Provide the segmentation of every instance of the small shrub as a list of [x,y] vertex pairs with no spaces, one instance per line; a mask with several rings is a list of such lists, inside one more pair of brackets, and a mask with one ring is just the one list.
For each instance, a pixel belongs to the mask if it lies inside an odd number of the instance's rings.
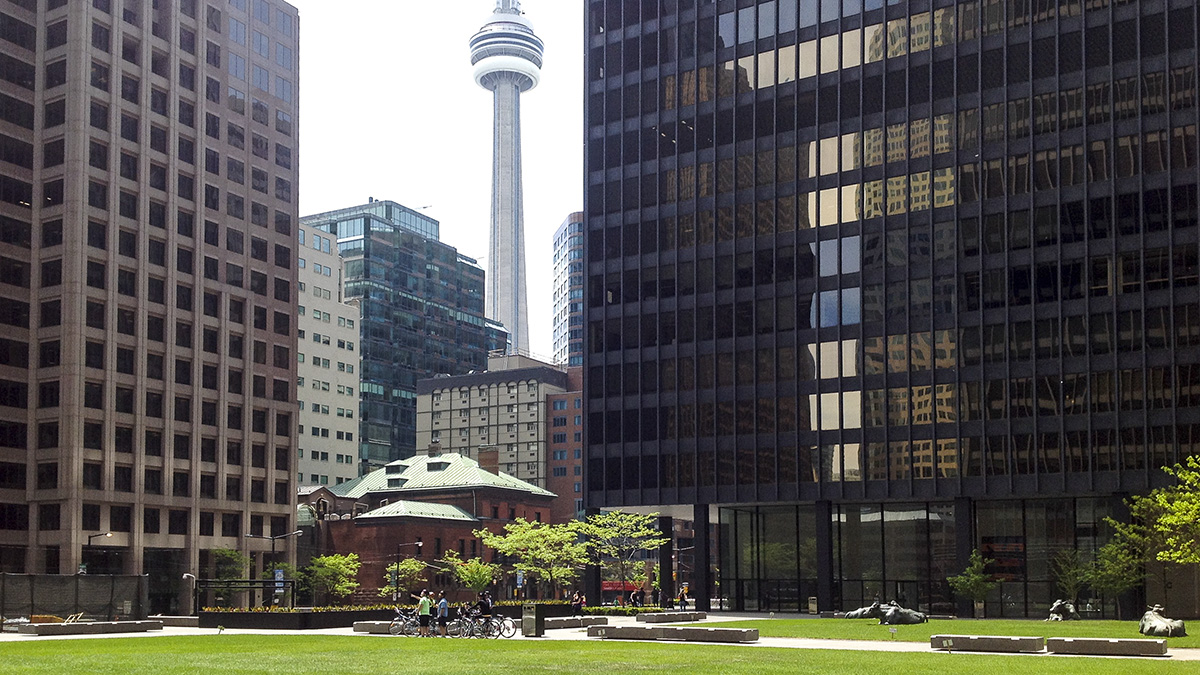
[[583,609],[583,615],[604,616],[634,616],[641,614],[661,613],[666,610],[656,607],[637,607],[585,606]]

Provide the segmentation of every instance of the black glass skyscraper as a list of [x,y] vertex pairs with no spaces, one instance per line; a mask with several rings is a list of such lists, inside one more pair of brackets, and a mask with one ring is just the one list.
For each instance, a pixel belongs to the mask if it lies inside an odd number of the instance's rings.
[[[693,595],[719,597],[736,609],[800,610],[815,595],[822,610],[856,607],[877,595],[933,612],[955,610],[946,581],[978,547],[1004,582],[989,600],[988,615],[1043,615],[1056,592],[1049,562],[1062,549],[1092,551],[1107,538],[1103,517],[1123,515],[1121,497],[1163,480],[1159,467],[1200,451],[1200,314],[1197,252],[1196,3],[1093,0],[1057,2],[593,0],[586,15],[587,506],[690,506],[700,539],[710,512],[718,517],[719,580],[698,571]],[[1111,599],[1092,594],[1097,612],[1111,612]]]

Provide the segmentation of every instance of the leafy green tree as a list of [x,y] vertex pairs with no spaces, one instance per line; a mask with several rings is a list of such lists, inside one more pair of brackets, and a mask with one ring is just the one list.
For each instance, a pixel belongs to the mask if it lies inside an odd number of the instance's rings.
[[1070,603],[1077,603],[1078,597],[1082,589],[1087,585],[1090,569],[1090,564],[1085,558],[1084,554],[1077,549],[1069,549],[1058,552],[1051,561],[1051,569],[1056,581],[1056,586]]
[[[294,585],[287,589],[287,593],[296,593],[298,603],[303,601],[298,598],[311,591],[311,587],[306,570],[285,562],[277,562],[261,572],[260,579],[273,580],[275,568],[283,571],[284,579],[293,581]],[[280,599],[284,604],[288,603],[286,593]]]
[[477,557],[463,561],[457,552],[452,550],[447,550],[439,561],[444,564],[462,586],[477,593],[490,587],[501,571],[501,565],[486,562]]
[[954,592],[977,603],[983,602],[989,592],[1000,583],[985,571],[986,566],[995,561],[983,558],[979,550],[975,549],[971,553],[967,565],[961,574],[947,577],[947,581]]
[[314,557],[307,568],[308,573],[316,599],[323,599],[327,604],[332,600],[342,600],[355,591],[360,585],[356,579],[361,563],[356,553],[342,555],[331,555]]
[[212,562],[214,567],[213,574],[215,579],[222,580],[229,580],[244,579],[250,563],[250,558],[235,549],[219,548],[211,551]]
[[1144,565],[1145,557],[1137,548],[1119,535],[1098,550],[1087,580],[1093,588],[1116,600],[1118,617],[1122,615],[1120,597],[1124,593],[1137,587],[1143,583],[1145,576]]
[[1183,464],[1177,464],[1172,467],[1163,467],[1164,472],[1176,479],[1175,485],[1153,490],[1148,496],[1131,500],[1135,504],[1141,506],[1140,502],[1150,502],[1144,506],[1154,514],[1153,529],[1161,538],[1162,545],[1155,556],[1158,561],[1189,565],[1200,564],[1200,456],[1188,456]]
[[553,525],[519,518],[504,526],[505,534],[499,535],[484,529],[477,530],[473,533],[487,546],[505,556],[515,559],[514,568],[524,574],[527,578],[545,583],[553,594],[557,594],[563,584],[575,579],[586,560],[586,551],[574,530],[568,525]]
[[385,579],[385,585],[379,589],[378,596],[392,596],[400,600],[407,600],[404,590],[411,593],[428,580],[425,575],[426,564],[420,560],[410,557],[396,563],[389,564],[386,568]]
[[612,511],[593,515],[582,521],[576,521],[571,524],[573,529],[585,537],[585,547],[594,562],[603,566],[609,566],[614,572],[623,589],[630,577],[634,558],[643,552],[654,551],[671,540],[657,529],[657,514],[645,515]]

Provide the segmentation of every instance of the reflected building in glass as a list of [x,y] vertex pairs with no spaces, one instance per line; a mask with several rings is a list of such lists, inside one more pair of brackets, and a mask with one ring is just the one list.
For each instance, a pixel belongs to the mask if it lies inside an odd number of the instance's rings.
[[367,204],[305,217],[300,222],[318,237],[327,233],[323,246],[336,245],[344,261],[343,296],[346,302],[359,305],[359,465],[360,475],[395,460],[413,456],[416,445],[416,382],[443,373],[455,375],[486,369],[488,351],[505,345],[508,336],[498,325],[484,318],[484,271],[475,261],[439,240],[439,222],[393,201],[373,200]]
[[[732,0],[591,0],[587,6],[585,390],[588,410],[586,490],[588,508],[646,507],[695,521],[698,566],[692,596],[742,610],[800,611],[814,595],[822,611],[855,608],[878,597],[939,614],[957,610],[946,581],[978,547],[1004,582],[988,600],[987,615],[1044,616],[1056,592],[1049,562],[1058,551],[1077,548],[1089,555],[1108,538],[1104,517],[1127,517],[1121,498],[1164,480],[1158,468],[1200,451],[1200,308],[1197,284],[1196,10],[1194,3],[835,0],[792,2]],[[1180,614],[1200,611],[1195,582],[1179,579],[1171,597]],[[702,565],[706,522],[715,522],[719,555]],[[1094,614],[1113,613],[1112,599],[1088,592]]]

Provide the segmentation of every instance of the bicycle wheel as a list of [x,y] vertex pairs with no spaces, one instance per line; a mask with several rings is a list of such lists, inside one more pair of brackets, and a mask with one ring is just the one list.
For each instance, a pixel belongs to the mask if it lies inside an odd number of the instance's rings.
[[516,632],[516,627],[515,622],[512,618],[506,617],[500,622],[500,633],[505,638],[513,638]]
[[389,634],[393,636],[400,635],[403,629],[403,623],[397,620],[392,620],[389,625]]
[[449,622],[446,626],[446,633],[447,637],[455,638],[459,638],[463,637],[463,627],[462,620],[456,620]]

